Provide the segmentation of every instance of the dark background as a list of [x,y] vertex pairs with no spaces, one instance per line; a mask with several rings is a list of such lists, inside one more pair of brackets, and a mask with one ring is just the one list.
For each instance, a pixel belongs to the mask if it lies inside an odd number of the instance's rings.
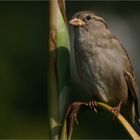
[[47,59],[48,37],[49,9],[48,2],[0,2],[0,138],[48,138],[48,124],[47,101],[47,66]]
[[[67,1],[66,3],[68,20],[70,20],[73,15],[77,12],[84,10],[90,10],[94,11],[97,15],[102,16],[106,21],[110,29],[114,34],[124,45],[131,59],[134,69],[138,86],[140,87],[140,73],[139,75],[140,67],[140,50],[139,46],[140,42],[139,36],[140,38],[140,27],[139,29],[140,21],[140,2],[128,1],[127,2],[123,1],[124,2],[118,1],[87,1],[81,0],[83,1]],[[103,112],[97,113],[97,114],[91,111],[85,110],[83,112],[82,110],[78,116],[78,119],[79,123],[74,130],[73,137],[74,138],[104,138],[109,139],[109,138],[113,139],[118,138],[129,138],[126,132],[119,124],[116,120],[113,121],[112,117],[109,113]],[[72,55],[71,60],[72,64],[71,67],[72,83],[71,102],[77,101],[86,100],[90,99],[90,97],[85,97],[84,90],[82,87],[77,75],[74,63],[73,46],[73,40],[74,38],[72,26],[69,26],[71,39],[71,51],[72,49],[71,57]]]

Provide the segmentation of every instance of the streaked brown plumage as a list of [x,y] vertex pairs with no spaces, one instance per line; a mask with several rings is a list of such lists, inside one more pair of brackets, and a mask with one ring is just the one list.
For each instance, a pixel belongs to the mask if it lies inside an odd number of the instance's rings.
[[77,71],[84,87],[93,100],[97,100],[119,108],[121,112],[130,123],[132,124],[139,119],[138,104],[138,97],[137,99],[138,93],[136,83],[133,72],[133,69],[128,55],[122,44],[118,40],[110,31],[105,21],[102,17],[97,16],[94,12],[90,11],[83,11],[75,14],[72,19],[69,23],[73,25],[74,27],[75,41],[74,39],[75,56]]

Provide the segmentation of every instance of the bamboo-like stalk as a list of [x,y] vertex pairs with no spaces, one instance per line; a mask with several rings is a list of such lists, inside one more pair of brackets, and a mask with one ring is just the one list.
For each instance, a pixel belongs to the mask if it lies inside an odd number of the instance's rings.
[[49,35],[49,55],[48,70],[49,68],[48,77],[48,86],[49,84],[48,91],[48,100],[49,112],[49,116],[50,134],[50,138],[53,139],[58,139],[58,92],[57,73],[56,69],[57,55],[56,57],[57,51],[57,37],[56,39],[57,33],[57,13],[58,5],[57,0],[51,0],[50,3],[50,15],[49,28],[50,32]]
[[68,95],[69,83],[69,78],[70,72],[69,74],[70,56],[70,48],[69,35],[67,29],[66,19],[65,8],[65,1],[63,0],[51,0],[50,3],[50,24],[49,28],[50,32],[49,43],[49,73],[48,77],[49,77],[48,83],[49,81],[48,96],[49,111],[49,115],[50,121],[49,119],[50,129],[50,138],[53,139],[58,139],[59,135],[58,131],[59,131],[60,124],[64,118],[64,111],[67,101],[66,99]]
[[57,67],[58,71],[58,80],[59,98],[59,120],[61,124],[65,116],[65,111],[68,101],[69,86],[70,80],[70,44],[68,31],[66,19],[65,7],[64,0],[59,0],[58,14],[57,19],[57,49],[58,47],[57,55],[58,63]]

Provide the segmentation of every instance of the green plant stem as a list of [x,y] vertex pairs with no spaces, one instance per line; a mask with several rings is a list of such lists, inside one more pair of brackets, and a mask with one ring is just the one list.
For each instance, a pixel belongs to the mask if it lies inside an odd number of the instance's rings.
[[[76,103],[72,103],[68,109],[65,119],[62,132],[61,137],[62,135],[61,139],[66,139],[70,140],[72,136],[74,125],[74,124],[76,120],[75,117],[73,120],[73,115],[77,116],[78,113],[81,107],[85,107],[89,109],[91,109],[88,104],[89,103],[79,102],[74,102]],[[126,130],[130,136],[133,140],[140,140],[140,137],[135,131],[132,127],[127,121],[120,113],[117,118],[120,123]],[[113,108],[110,106],[106,104],[101,102],[97,102],[97,106],[101,109],[107,111],[112,114],[114,115],[112,111]],[[69,130],[69,132],[66,131]],[[66,119],[69,118],[71,119]]]
[[58,139],[58,90],[57,75],[56,68],[57,56],[56,58],[57,50],[57,37],[56,39],[57,33],[57,13],[58,5],[57,0],[51,0],[50,3],[50,18],[49,31],[50,29],[49,38],[49,47],[48,70],[48,100],[49,112],[49,116],[50,134],[50,138],[53,139]]
[[[125,129],[131,137],[133,140],[140,140],[140,137],[135,131],[125,118],[120,114],[119,114],[117,118],[120,123]],[[107,111],[108,111],[113,114],[112,111],[113,108],[110,106],[106,104],[99,102],[97,102],[98,107],[99,107]]]

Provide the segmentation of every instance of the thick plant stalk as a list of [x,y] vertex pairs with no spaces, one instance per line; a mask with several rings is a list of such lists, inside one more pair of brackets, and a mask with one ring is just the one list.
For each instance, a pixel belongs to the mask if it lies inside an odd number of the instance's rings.
[[48,70],[49,68],[48,77],[48,86],[49,84],[48,91],[48,100],[49,112],[49,116],[50,134],[50,138],[53,139],[58,139],[58,91],[57,74],[56,66],[57,60],[57,41],[57,37],[56,39],[57,33],[57,13],[58,5],[57,0],[51,0],[50,3],[50,19],[49,30],[50,30],[49,37],[49,60],[48,64],[49,64]]
[[64,113],[67,105],[68,99],[69,88],[70,78],[70,45],[69,36],[67,28],[66,16],[65,11],[65,5],[63,0],[59,0],[58,14],[57,19],[57,61],[58,59],[57,63],[58,77],[58,81],[59,99],[59,119],[61,124],[64,118]]
[[50,24],[49,31],[50,29],[49,48],[49,80],[48,101],[49,106],[50,126],[50,138],[53,139],[58,139],[59,135],[60,127],[60,123],[62,123],[64,116],[64,112],[67,102],[67,98],[69,89],[70,71],[70,48],[69,35],[67,29],[66,19],[65,10],[65,5],[64,0],[51,0],[50,3]]

